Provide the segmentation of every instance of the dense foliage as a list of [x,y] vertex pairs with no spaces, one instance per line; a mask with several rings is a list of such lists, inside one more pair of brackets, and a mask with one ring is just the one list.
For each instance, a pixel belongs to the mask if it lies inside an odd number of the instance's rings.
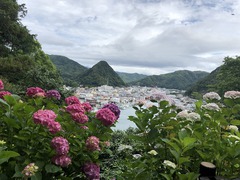
[[224,64],[219,67],[213,71],[207,76],[203,79],[199,81],[191,87],[186,91],[186,95],[191,95],[195,93],[199,93],[203,94],[210,91],[214,91],[218,93],[222,96],[223,95],[225,91],[234,90],[240,90],[240,85],[239,81],[240,75],[240,57],[234,57],[236,58],[228,57],[224,58]]
[[234,91],[225,92],[225,97],[221,102],[219,94],[211,92],[207,94],[203,97],[204,101],[198,101],[194,112],[181,111],[175,106],[164,100],[160,101],[157,106],[145,107],[142,104],[136,107],[136,116],[131,116],[128,118],[138,126],[134,133],[129,134],[129,138],[135,140],[131,147],[127,147],[123,152],[132,151],[125,160],[125,162],[119,161],[125,165],[121,175],[122,179],[162,179],[171,180],[173,179],[188,180],[196,179],[199,175],[199,164],[204,161],[211,162],[217,166],[217,174],[229,179],[240,177],[240,142],[240,135],[238,127],[240,124],[239,118],[240,92]]
[[17,95],[13,95],[4,89],[2,81],[0,80],[0,141],[0,180],[16,178],[22,178],[27,179],[30,177],[33,179],[72,179],[76,178],[83,179],[99,179],[100,175],[101,157],[105,152],[109,145],[108,141],[112,132],[111,125],[106,125],[106,121],[114,125],[120,112],[115,105],[109,104],[95,113],[91,112],[92,108],[88,103],[79,101],[75,96],[65,97],[65,102],[61,104],[61,95],[55,90],[45,91],[38,87],[32,87],[28,88],[25,95],[21,97]]
[[196,71],[192,71],[182,70],[180,71],[176,71],[172,73],[169,73],[161,75],[155,75],[149,76],[141,80],[134,82],[128,84],[133,85],[135,85],[153,87],[158,87],[172,89],[177,89],[184,90],[188,88],[194,83],[200,79],[205,77],[208,73],[206,72]]
[[78,76],[87,70],[89,68],[87,68],[72,60],[64,56],[56,55],[49,55],[49,56],[51,60],[55,65],[59,71],[63,80],[65,85],[73,87],[78,86],[79,86],[80,82],[77,81],[76,78]]
[[46,55],[41,49],[41,47],[37,40],[35,35],[30,34],[27,28],[20,23],[21,19],[25,16],[27,11],[24,5],[18,5],[15,0],[6,0],[0,2],[0,22],[1,20],[0,29],[0,77],[7,81],[6,85],[7,85],[9,90],[15,92],[19,92],[23,91],[26,87],[40,85],[44,88],[49,89],[54,88],[58,88],[62,85],[62,81],[60,76],[56,68]]
[[106,61],[100,61],[100,62],[96,64],[81,75],[80,74],[77,78],[77,81],[79,81],[81,85],[88,86],[99,86],[103,85],[116,86],[124,86],[125,84],[121,78],[118,75]]

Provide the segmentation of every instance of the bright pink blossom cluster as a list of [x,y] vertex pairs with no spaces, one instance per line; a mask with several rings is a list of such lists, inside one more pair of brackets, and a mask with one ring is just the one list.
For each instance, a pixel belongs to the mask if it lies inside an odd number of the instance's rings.
[[0,90],[3,90],[4,89],[4,85],[1,79],[0,80]]
[[86,148],[91,151],[99,150],[100,151],[101,150],[99,146],[99,138],[98,138],[94,136],[91,136],[87,138],[86,143]]
[[52,110],[39,110],[33,114],[33,117],[34,123],[39,124],[40,124],[47,127],[52,134],[54,134],[58,132],[62,129],[60,123],[55,121],[55,120],[57,116]]
[[117,119],[117,118],[113,112],[108,108],[103,108],[99,110],[98,110],[96,114],[96,118],[99,120],[104,124],[102,125],[108,126],[112,126],[110,125],[114,124]]
[[[0,91],[0,98],[3,99],[4,99],[4,96],[7,95],[11,95],[11,93],[7,91]],[[4,89],[4,85],[1,79],[0,80],[0,90],[3,90]]]
[[0,98],[3,99],[4,99],[4,96],[9,95],[11,95],[11,93],[7,91],[0,91]]
[[27,88],[27,93],[26,91],[27,96],[32,97],[45,97],[46,95],[45,91],[39,87],[31,87]]
[[65,97],[65,101],[67,105],[76,104],[80,104],[80,103],[79,99],[75,96],[71,96],[66,98]]
[[88,116],[83,113],[73,113],[72,116],[72,118],[75,122],[83,124],[87,122],[88,122],[89,118],[88,120]]
[[61,97],[60,93],[56,90],[48,90],[46,93],[46,97],[50,98],[54,98],[58,100],[62,99],[61,98]]
[[77,97],[75,96],[70,96],[65,99],[65,102],[69,105],[66,107],[66,111],[70,113],[72,117],[72,118],[75,122],[83,124],[89,121],[88,116],[84,113],[92,110],[92,109],[91,105],[88,103],[81,103]]
[[69,144],[67,140],[68,139],[66,139],[62,137],[54,137],[51,142],[51,145],[54,149],[56,151],[57,155],[55,155],[52,159],[52,161],[53,163],[62,167],[67,167],[70,163],[71,165],[71,158],[67,155],[69,151]]
[[97,164],[90,162],[86,163],[85,163],[83,167],[83,171],[86,176],[88,180],[100,180],[100,168]]

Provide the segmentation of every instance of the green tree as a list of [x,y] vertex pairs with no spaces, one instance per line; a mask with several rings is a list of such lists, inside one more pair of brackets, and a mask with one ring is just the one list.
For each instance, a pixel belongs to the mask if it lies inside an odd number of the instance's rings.
[[19,52],[25,53],[29,53],[33,52],[35,48],[39,46],[36,40],[35,35],[30,34],[28,29],[27,29],[25,25],[24,27],[20,21],[25,16],[27,12],[26,8],[24,4],[18,5],[16,1],[17,0],[3,0],[5,1],[0,1],[0,50],[0,56],[5,57],[9,55],[9,53],[14,54],[18,53]]
[[240,84],[239,80],[240,76],[240,56],[236,56],[236,58],[229,57],[225,57],[224,59],[224,63],[220,71],[217,76],[217,82],[215,85],[219,94],[223,95],[223,93],[227,91],[234,90],[239,91],[240,89]]

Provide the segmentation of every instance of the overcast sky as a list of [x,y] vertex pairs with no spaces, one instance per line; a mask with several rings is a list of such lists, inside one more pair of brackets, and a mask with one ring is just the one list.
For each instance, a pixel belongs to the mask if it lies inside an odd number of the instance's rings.
[[84,66],[91,67],[101,60],[107,61],[116,71],[147,74],[161,74],[185,69],[190,70],[202,70],[210,72],[223,63],[224,57],[240,55],[240,0],[17,0],[20,4],[25,3],[28,11],[27,16],[21,21],[29,29],[32,34],[37,34],[37,38],[46,54],[62,55],[74,60]]

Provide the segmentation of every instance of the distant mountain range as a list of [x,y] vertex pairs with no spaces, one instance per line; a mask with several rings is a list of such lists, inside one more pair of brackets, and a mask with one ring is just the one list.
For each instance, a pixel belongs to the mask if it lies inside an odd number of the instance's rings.
[[199,80],[207,76],[209,73],[201,71],[192,71],[184,70],[181,70],[170,73],[159,75],[154,75],[148,76],[141,80],[129,83],[129,85],[147,86],[152,87],[158,87],[172,89],[178,89],[185,90],[189,88],[193,84]]
[[143,86],[158,87],[176,89],[181,89],[186,90],[199,80],[207,76],[209,73],[201,71],[190,71],[186,70],[176,71],[175,72],[166,74],[149,76],[141,74],[135,73],[131,73],[115,72],[111,67],[106,61],[101,61],[96,64],[91,68],[84,67],[75,61],[63,56],[55,55],[49,55],[50,58],[60,72],[65,84],[71,86],[77,86],[81,85],[86,86],[97,86],[104,85],[117,86],[134,85]]

